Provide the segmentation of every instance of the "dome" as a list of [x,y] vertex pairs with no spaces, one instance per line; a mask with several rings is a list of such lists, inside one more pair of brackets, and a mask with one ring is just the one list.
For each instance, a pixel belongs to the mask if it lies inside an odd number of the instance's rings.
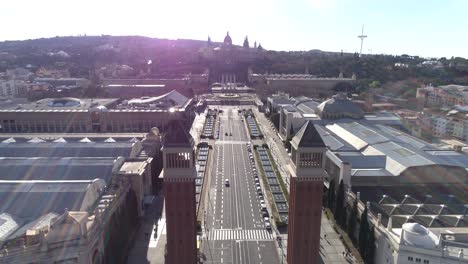
[[421,225],[417,223],[407,223],[403,225],[403,229],[407,232],[409,232],[420,235],[428,235],[429,231],[428,229]]
[[90,107],[90,112],[107,112],[109,111],[107,107],[102,105],[98,105],[98,106],[91,108]]
[[364,117],[364,113],[360,107],[359,107],[353,102],[349,100],[342,94],[338,94],[327,100],[318,105],[317,109],[319,112],[321,117],[324,118],[336,119],[341,118],[352,118],[359,119]]
[[224,39],[224,44],[227,45],[232,45],[232,40],[230,36],[229,37],[229,32],[227,32],[227,34]]
[[417,223],[405,223],[402,227],[403,231],[402,240],[405,244],[425,248],[434,248],[438,245],[438,240],[436,236],[425,227]]

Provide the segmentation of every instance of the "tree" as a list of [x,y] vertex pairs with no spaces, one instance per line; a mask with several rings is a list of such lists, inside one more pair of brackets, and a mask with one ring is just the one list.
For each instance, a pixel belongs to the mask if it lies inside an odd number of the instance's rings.
[[372,264],[374,263],[375,247],[375,227],[372,226],[370,230],[367,243],[368,243],[367,247],[368,253],[367,251],[367,256],[365,260],[366,264]]
[[276,113],[271,113],[270,118],[271,122],[274,124],[275,128],[279,130],[279,124],[280,118],[280,114]]
[[341,180],[339,185],[339,189],[338,189],[335,207],[334,213],[335,217],[335,219],[340,226],[343,227],[345,222],[343,218],[345,217],[344,198],[344,187],[343,180]]
[[359,240],[358,244],[361,255],[363,259],[366,259],[367,254],[368,250],[367,247],[368,243],[369,231],[369,226],[368,219],[367,214],[368,216],[368,209],[366,204],[364,210],[361,216],[359,234]]
[[334,179],[333,179],[329,182],[328,199],[328,206],[331,210],[333,207],[335,197],[334,188]]
[[356,227],[356,222],[358,210],[357,212],[357,199],[354,199],[353,205],[352,206],[351,211],[348,218],[347,228],[347,232],[350,238],[354,241],[354,231]]
[[370,89],[371,88],[374,89],[380,87],[380,85],[381,85],[379,81],[375,80],[373,81],[369,84]]

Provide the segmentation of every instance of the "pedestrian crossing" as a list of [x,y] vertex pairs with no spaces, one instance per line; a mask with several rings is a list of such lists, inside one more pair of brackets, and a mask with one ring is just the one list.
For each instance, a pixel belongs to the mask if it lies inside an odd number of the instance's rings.
[[250,141],[239,141],[223,140],[217,140],[215,143],[215,145],[232,144],[239,144],[244,145]]
[[252,241],[267,240],[272,240],[272,235],[266,230],[242,230],[222,229],[215,229],[210,231],[208,236],[208,240],[248,240]]

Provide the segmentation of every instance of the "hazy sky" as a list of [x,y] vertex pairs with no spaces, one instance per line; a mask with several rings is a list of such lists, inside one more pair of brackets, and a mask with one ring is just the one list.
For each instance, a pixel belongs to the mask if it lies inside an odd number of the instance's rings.
[[74,0],[1,0],[0,29],[0,40],[11,40],[84,34],[91,35],[138,35],[172,39],[185,38],[206,40],[209,34],[214,41],[222,41],[228,30],[234,43],[241,45],[247,34],[252,45],[255,40],[261,43],[264,48],[278,50],[302,50],[319,49],[329,51],[341,51],[354,52],[359,50],[360,41],[357,37],[360,33],[362,24],[365,24],[365,34],[369,36],[364,43],[363,53],[405,54],[424,56],[444,57],[459,56],[468,58],[468,0],[229,0]]

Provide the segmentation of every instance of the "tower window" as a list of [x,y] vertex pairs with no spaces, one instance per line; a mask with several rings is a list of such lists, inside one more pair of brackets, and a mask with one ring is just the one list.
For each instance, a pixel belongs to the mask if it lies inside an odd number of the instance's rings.
[[190,159],[191,161],[190,153],[186,152],[182,152],[184,153],[170,153],[166,154],[166,167],[169,168],[190,168]]
[[322,153],[300,153],[299,166],[299,167],[304,168],[319,168],[321,167],[322,159]]

